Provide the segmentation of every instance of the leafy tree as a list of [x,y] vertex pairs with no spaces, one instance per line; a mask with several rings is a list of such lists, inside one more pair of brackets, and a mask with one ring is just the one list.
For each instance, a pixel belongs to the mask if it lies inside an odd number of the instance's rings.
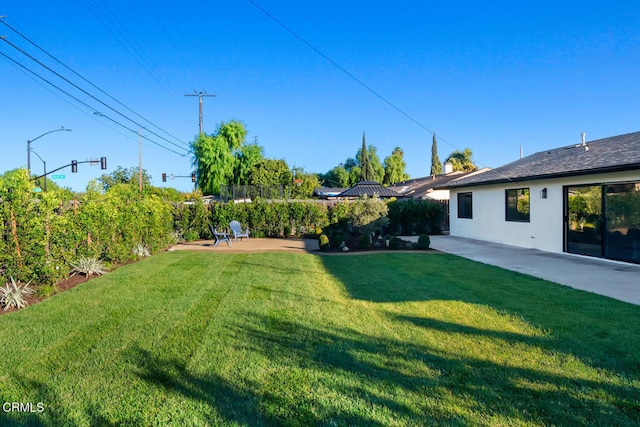
[[222,137],[216,136],[209,136],[203,133],[199,135],[197,140],[192,143],[192,149],[194,153],[194,165],[196,169],[197,183],[197,187],[201,189],[204,194],[213,194],[218,192],[221,185],[229,183],[233,176],[234,158],[226,141]]
[[345,188],[350,186],[349,179],[349,172],[341,165],[335,167],[329,171],[325,174],[323,174],[321,178],[325,187],[341,188]]
[[349,185],[347,186],[351,187],[355,185],[362,180],[362,171],[360,166],[356,164],[349,172]]
[[450,154],[448,158],[445,161],[445,163],[451,163],[454,171],[460,171],[469,172],[474,171],[479,169],[474,163],[472,159],[472,152],[470,148],[467,148],[462,151],[456,150]]
[[220,124],[212,135],[200,134],[192,144],[194,155],[193,164],[196,168],[197,174],[197,185],[205,195],[219,192],[220,186],[231,183],[246,184],[252,167],[262,156],[262,149],[256,144],[244,145],[247,132],[243,123],[235,120]]
[[382,182],[384,175],[384,168],[377,154],[377,150],[375,146],[370,145],[367,147],[364,134],[363,135],[363,140],[362,147],[357,151],[356,158],[361,170],[361,180],[369,180],[378,182]]
[[314,173],[306,173],[303,168],[293,168],[292,172],[294,185],[291,188],[291,198],[307,198],[311,196],[315,188],[321,187],[318,175]]
[[234,172],[234,183],[237,185],[249,184],[249,177],[252,167],[263,158],[264,149],[256,143],[251,143],[240,147],[235,154],[236,160]]
[[437,175],[442,174],[442,164],[439,159],[437,145],[437,141],[435,131],[433,135],[431,154],[431,175]]
[[[103,174],[99,179],[101,185],[104,191],[108,191],[110,188],[120,184],[130,184],[138,186],[139,184],[139,174],[140,168],[136,167],[124,168],[118,165],[118,168],[110,174]],[[150,185],[151,177],[145,169],[142,169],[142,182],[145,187]]]
[[288,185],[292,183],[292,175],[285,160],[265,159],[261,159],[252,166],[249,176],[250,184],[255,185],[269,186]]
[[359,161],[354,158],[350,158],[347,158],[344,164],[344,167],[347,172],[350,173],[354,167],[358,166],[359,168]]
[[394,184],[409,179],[409,175],[405,172],[406,164],[403,159],[403,150],[399,147],[395,147],[391,155],[385,158],[384,163],[384,170],[385,172],[383,182],[384,185]]
[[240,150],[245,142],[247,131],[244,124],[237,120],[231,120],[228,122],[219,124],[213,136],[221,137],[227,144],[231,152],[235,155],[236,151]]

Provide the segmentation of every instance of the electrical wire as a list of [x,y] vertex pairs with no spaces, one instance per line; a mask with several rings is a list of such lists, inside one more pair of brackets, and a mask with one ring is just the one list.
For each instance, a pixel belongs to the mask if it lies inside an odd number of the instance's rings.
[[[0,51],[0,55],[9,61],[53,87],[87,108],[95,112],[95,108],[68,92],[58,86],[27,67],[4,53]],[[176,151],[157,142],[150,139],[143,135],[141,137],[145,139],[151,143],[176,154],[184,158],[190,152],[186,150],[184,154]],[[99,113],[100,116],[105,118],[125,129],[133,133],[139,134],[137,131],[104,114]]]
[[177,141],[188,146],[188,144],[184,143],[182,140],[156,125],[115,98],[105,91],[83,76],[65,64],[19,31],[8,24],[1,18],[0,22],[29,43],[53,60],[100,92],[116,103],[157,129],[173,138]]
[[[108,6],[103,3],[101,7],[96,0],[92,0],[94,6],[98,11],[94,10],[85,0],[82,1],[85,5],[129,54],[149,75],[154,80],[167,91],[171,92],[167,81],[158,70],[158,68],[149,57],[144,50],[126,30],[126,27],[122,26],[117,23],[117,18],[109,16],[113,15],[109,10]],[[103,17],[111,23],[111,27],[106,23]],[[134,54],[131,49],[135,50]]]
[[165,138],[153,131],[145,127],[136,121],[128,117],[104,102],[69,80],[28,53],[6,39],[1,39],[5,42],[35,62],[61,79],[97,102],[106,107],[123,118],[133,123],[137,126],[143,129],[168,143],[181,149],[185,149],[184,148]]
[[[300,35],[277,18],[253,0],[246,0],[253,6],[313,51],[351,79],[382,101],[391,107],[406,118],[424,130],[432,134],[436,133],[396,105],[364,82],[352,73],[347,70],[327,55],[314,46]],[[460,149],[443,138],[439,134],[438,139],[451,147],[455,150],[461,151]]]

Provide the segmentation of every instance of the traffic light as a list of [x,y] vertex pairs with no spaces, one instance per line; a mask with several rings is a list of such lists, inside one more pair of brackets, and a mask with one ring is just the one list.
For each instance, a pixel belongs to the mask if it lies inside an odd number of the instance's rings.
[[167,180],[167,175],[166,173],[162,173],[162,182],[166,182]]
[[196,173],[194,172],[192,172],[191,177],[191,181],[195,183],[196,181]]
[[107,158],[105,157],[101,157],[100,161],[101,163],[101,168],[102,170],[106,170],[107,168]]
[[77,173],[77,167],[78,163],[77,160],[72,160],[71,165],[71,169],[72,173]]

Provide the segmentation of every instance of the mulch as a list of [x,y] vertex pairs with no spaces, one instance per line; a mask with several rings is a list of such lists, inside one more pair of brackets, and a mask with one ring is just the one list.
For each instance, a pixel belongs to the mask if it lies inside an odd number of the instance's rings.
[[[92,276],[88,277],[80,275],[74,275],[62,281],[58,282],[55,286],[56,290],[55,294],[57,294],[71,289],[76,286],[86,282],[91,279],[99,276]],[[26,306],[30,306],[38,303],[48,298],[48,296],[39,296],[36,294],[32,294],[25,297],[25,301],[29,304]],[[10,307],[5,310],[4,308],[0,309],[0,315],[6,314],[14,312],[18,310],[14,307]]]

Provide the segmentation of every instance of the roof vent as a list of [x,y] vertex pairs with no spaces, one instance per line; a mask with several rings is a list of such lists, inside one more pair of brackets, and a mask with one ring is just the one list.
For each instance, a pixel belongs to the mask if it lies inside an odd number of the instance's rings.
[[582,140],[581,141],[582,146],[585,146],[586,144],[586,133],[584,132],[582,132],[581,135]]

